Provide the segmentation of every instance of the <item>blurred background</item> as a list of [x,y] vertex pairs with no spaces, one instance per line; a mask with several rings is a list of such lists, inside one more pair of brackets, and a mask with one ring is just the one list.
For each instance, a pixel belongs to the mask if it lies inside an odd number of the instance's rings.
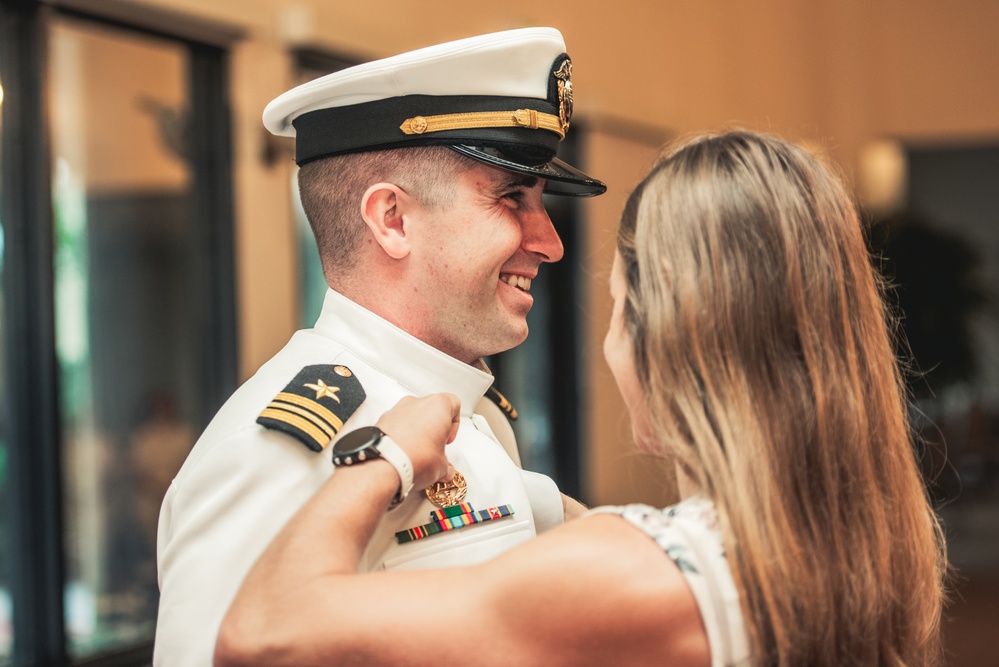
[[575,114],[563,156],[609,184],[608,194],[594,200],[548,202],[568,254],[535,282],[528,343],[490,360],[500,389],[521,412],[515,425],[526,466],[552,474],[564,489],[591,504],[672,501],[667,469],[630,453],[628,420],[600,351],[611,307],[607,287],[616,221],[625,198],[666,141],[694,132],[737,126],[777,133],[807,146],[837,164],[864,209],[875,260],[896,286],[891,299],[902,314],[919,458],[948,535],[955,578],[945,624],[949,666],[999,665],[990,638],[999,627],[999,53],[999,4],[991,0],[700,0],[463,3],[304,0],[0,0],[0,499],[0,665],[148,665],[156,610],[155,529],[161,496],[198,435],[225,398],[300,327],[312,326],[325,288],[315,249],[296,199],[293,146],[264,132],[259,117],[267,101],[295,84],[344,67],[439,42],[510,28],[545,25],[561,29],[574,63]]

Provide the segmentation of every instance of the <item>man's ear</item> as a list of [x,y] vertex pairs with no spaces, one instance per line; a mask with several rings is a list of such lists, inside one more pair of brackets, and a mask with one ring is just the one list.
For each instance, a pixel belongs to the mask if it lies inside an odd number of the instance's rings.
[[406,209],[413,201],[403,190],[394,184],[382,182],[370,186],[365,192],[361,201],[361,215],[374,237],[386,254],[395,259],[401,259],[407,256],[411,249],[407,233],[405,218]]

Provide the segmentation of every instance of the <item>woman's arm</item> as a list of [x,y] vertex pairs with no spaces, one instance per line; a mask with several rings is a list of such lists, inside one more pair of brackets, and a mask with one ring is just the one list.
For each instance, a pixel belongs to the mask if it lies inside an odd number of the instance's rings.
[[[707,664],[707,642],[694,599],[678,569],[653,541],[619,518],[607,515],[584,517],[483,565],[446,570],[356,574],[356,566],[376,523],[398,487],[398,476],[389,464],[377,461],[339,470],[275,540],[250,573],[220,629],[215,665],[412,665],[445,664],[508,665]],[[409,452],[418,471],[434,457],[416,452],[402,431],[393,432],[391,422],[379,425]],[[420,404],[407,429],[410,434],[431,412]]]
[[[327,597],[325,590],[344,576],[354,574],[368,542],[400,486],[400,476],[388,462],[376,459],[357,466],[341,466],[286,525],[250,570],[220,628],[214,660],[217,665],[259,664],[284,665],[282,646],[300,634],[299,625],[314,623],[316,618],[328,618],[325,611],[330,602],[347,602],[344,596]],[[413,464],[414,488],[422,489],[447,476],[449,470],[444,448],[456,435],[460,405],[458,397],[448,394],[439,394],[424,398],[404,398],[378,421],[379,427],[402,446]],[[303,664],[293,660],[287,664]]]

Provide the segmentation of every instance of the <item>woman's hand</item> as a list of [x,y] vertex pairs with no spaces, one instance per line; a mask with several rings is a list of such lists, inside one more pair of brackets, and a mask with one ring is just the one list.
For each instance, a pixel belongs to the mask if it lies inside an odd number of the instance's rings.
[[453,441],[457,433],[460,414],[460,401],[457,396],[446,392],[422,397],[404,397],[378,420],[377,426],[397,443],[411,459],[414,471],[414,489],[423,489],[442,479],[448,479],[453,475],[444,452],[445,445]]

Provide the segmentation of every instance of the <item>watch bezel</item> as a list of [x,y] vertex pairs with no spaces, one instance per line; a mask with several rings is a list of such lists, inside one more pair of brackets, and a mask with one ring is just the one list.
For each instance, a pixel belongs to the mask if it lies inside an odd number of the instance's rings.
[[[382,457],[377,445],[386,434],[376,426],[364,426],[349,432],[340,437],[333,445],[332,451],[333,457],[332,461],[335,466],[342,465],[354,465]],[[359,441],[355,445],[354,441]]]

